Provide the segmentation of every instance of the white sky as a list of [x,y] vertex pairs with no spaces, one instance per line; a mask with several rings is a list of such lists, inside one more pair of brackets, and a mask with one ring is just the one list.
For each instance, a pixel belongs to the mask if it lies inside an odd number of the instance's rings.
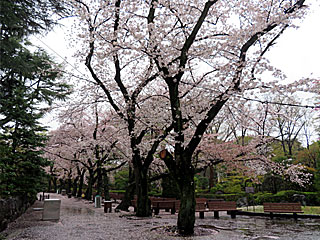
[[301,27],[297,29],[288,29],[279,39],[273,48],[267,56],[273,65],[284,71],[288,78],[296,80],[305,77],[309,77],[311,76],[320,78],[320,7],[320,1],[314,0],[313,1],[312,9],[300,25]]

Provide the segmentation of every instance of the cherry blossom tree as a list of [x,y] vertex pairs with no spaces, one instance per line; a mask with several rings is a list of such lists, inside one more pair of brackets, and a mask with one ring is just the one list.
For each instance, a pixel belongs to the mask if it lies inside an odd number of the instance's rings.
[[116,124],[110,116],[102,111],[98,112],[98,106],[94,105],[92,110],[94,114],[87,114],[82,111],[78,112],[68,109],[62,114],[64,121],[60,127],[56,130],[51,132],[50,140],[46,148],[47,156],[56,164],[54,165],[68,173],[67,178],[69,182],[68,186],[71,186],[71,179],[74,179],[74,187],[79,180],[79,191],[77,195],[81,195],[81,191],[84,179],[85,173],[87,173],[87,186],[86,198],[91,199],[93,186],[96,182],[97,188],[97,194],[108,196],[108,188],[107,173],[117,169],[121,167],[127,163],[126,158],[126,153],[125,149],[126,143],[121,138],[121,129],[116,128],[111,124]]
[[[175,178],[181,191],[181,206],[177,222],[180,233],[193,234],[195,218],[195,202],[194,179],[195,169],[192,159],[205,133],[227,103],[231,105],[245,98],[257,99],[262,95],[292,91],[313,89],[312,82],[304,79],[288,84],[280,82],[286,77],[279,70],[270,65],[265,55],[272,47],[287,28],[294,26],[293,20],[303,18],[306,11],[305,0],[225,1],[221,0],[195,1],[175,1],[161,0],[139,1],[98,1],[72,0],[75,14],[80,17],[81,24],[75,25],[74,29],[79,29],[78,36],[83,47],[79,53],[78,57],[86,56],[85,63],[96,85],[114,110],[127,124],[138,196],[138,208],[137,215],[142,216],[150,215],[150,204],[147,198],[147,173],[156,150],[164,139],[173,139],[173,155],[166,150],[161,151],[160,155]],[[261,74],[266,71],[272,72],[274,79],[266,81]],[[146,137],[152,132],[161,132],[154,139]]]

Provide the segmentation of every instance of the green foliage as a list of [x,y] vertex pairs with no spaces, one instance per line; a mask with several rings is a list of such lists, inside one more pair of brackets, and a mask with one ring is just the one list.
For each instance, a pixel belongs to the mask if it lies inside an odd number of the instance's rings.
[[320,206],[320,192],[301,192],[301,194],[305,195],[306,199],[306,201],[307,205],[316,206]]
[[40,50],[32,52],[26,48],[29,44],[25,39],[28,34],[36,32],[49,26],[51,21],[46,15],[47,12],[38,12],[43,10],[34,8],[40,4],[43,8],[48,1],[7,1],[5,0],[0,3],[1,34],[0,39],[0,72],[1,76],[0,89],[0,193],[2,197],[8,196],[21,195],[32,197],[43,188],[42,181],[44,174],[42,167],[47,166],[47,161],[42,156],[41,147],[43,147],[46,140],[45,127],[41,126],[39,121],[45,112],[44,103],[51,105],[55,99],[64,99],[69,90],[69,85],[57,82],[57,78],[60,77],[60,70],[56,67],[49,57],[44,51]]
[[[315,188],[320,194],[320,141],[316,142],[313,147],[315,154],[315,166],[314,183]],[[319,196],[319,200],[320,202],[320,198]]]
[[110,190],[110,192],[115,193],[125,193],[125,190]]
[[292,156],[288,156],[288,147],[286,142],[284,142],[284,143],[286,151],[285,153],[281,142],[282,141],[276,141],[271,144],[271,146],[273,150],[274,158],[273,156],[272,160],[277,162],[281,162],[288,159],[288,157],[291,158],[295,159],[296,158],[299,151],[303,149],[300,142],[296,140],[297,141],[294,141],[292,148]]
[[220,191],[224,193],[228,193],[230,194],[234,193],[237,194],[241,193],[240,194],[244,193],[244,190],[246,186],[252,186],[252,182],[248,181],[250,179],[242,176],[229,176],[224,178],[223,178],[221,182],[217,183],[216,186],[212,187],[210,190],[211,193],[215,193]]
[[63,1],[55,0],[0,0],[0,11],[1,33],[6,37],[15,37],[19,38],[45,30],[49,29],[55,22],[54,19],[47,17],[53,15],[53,13],[61,14],[67,11],[66,10],[63,5]]
[[221,199],[227,201],[237,201],[238,199],[243,197],[246,196],[245,193],[231,194],[220,194],[204,193],[198,193],[197,192],[196,197],[202,198],[213,199]]
[[204,177],[200,175],[195,175],[194,178],[196,189],[197,190],[201,190],[199,189],[205,190],[203,189],[208,189],[209,185],[209,179],[206,177]]
[[274,194],[267,192],[259,192],[253,195],[255,200],[256,205],[261,205],[265,202],[276,202],[274,203],[281,202],[292,202],[294,198],[293,196],[296,194],[305,196],[305,200],[308,206],[309,205],[320,205],[320,193],[312,192],[303,192],[291,190],[286,190],[288,191],[281,191],[275,194]]
[[124,169],[124,170],[119,171],[115,174],[114,179],[114,185],[115,189],[120,190],[125,190],[129,180],[129,171],[128,169]]

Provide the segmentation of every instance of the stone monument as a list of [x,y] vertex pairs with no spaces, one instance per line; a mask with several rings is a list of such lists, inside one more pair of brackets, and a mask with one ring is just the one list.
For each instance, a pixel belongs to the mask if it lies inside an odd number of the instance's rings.
[[60,216],[60,212],[61,200],[59,199],[45,199],[44,202],[43,213],[42,220],[59,220]]

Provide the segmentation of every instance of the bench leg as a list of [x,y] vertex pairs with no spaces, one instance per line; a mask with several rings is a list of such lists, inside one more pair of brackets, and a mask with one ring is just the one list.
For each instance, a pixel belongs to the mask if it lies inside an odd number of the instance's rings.
[[154,209],[154,214],[157,215],[159,214],[159,209],[157,208]]
[[293,213],[294,220],[297,221],[298,217],[297,213]]
[[230,214],[232,219],[235,219],[236,217],[236,211],[231,211],[231,213]]
[[270,212],[270,218],[273,219],[273,214],[274,213]]
[[214,211],[214,218],[219,219],[219,211]]
[[204,219],[204,212],[200,211],[199,214],[200,219]]
[[176,212],[175,208],[172,208],[171,210],[171,214],[175,214]]

